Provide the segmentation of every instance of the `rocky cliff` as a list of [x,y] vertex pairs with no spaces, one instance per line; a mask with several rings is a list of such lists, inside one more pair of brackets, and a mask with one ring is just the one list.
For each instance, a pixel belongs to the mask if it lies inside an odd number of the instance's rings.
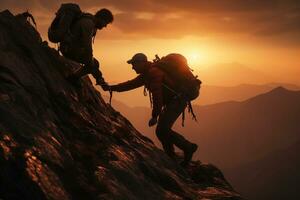
[[240,195],[235,192],[218,169],[211,165],[195,161],[186,169],[181,168],[178,164],[170,159],[147,138],[138,132],[129,121],[104,102],[100,93],[96,91],[88,77],[82,79],[82,88],[77,88],[66,81],[65,77],[80,66],[60,56],[56,50],[49,47],[47,42],[43,42],[39,34],[23,15],[15,16],[8,11],[2,11],[0,15],[0,199],[53,199],[57,200],[74,199],[117,199],[124,200],[147,199],[151,200],[162,199],[241,199]]

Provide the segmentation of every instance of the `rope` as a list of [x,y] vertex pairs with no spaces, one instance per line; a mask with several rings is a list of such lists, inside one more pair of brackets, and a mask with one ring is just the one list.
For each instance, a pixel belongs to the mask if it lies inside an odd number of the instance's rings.
[[182,125],[181,123],[182,127],[184,127],[185,115],[185,107],[182,113]]
[[147,96],[147,90],[145,86],[144,85],[143,95],[146,96]]
[[153,97],[152,93],[149,93],[149,97],[150,103],[151,108],[153,108]]
[[93,33],[92,42],[94,45],[95,38],[97,33],[97,29],[96,28],[94,35]]
[[112,101],[113,91],[111,90],[109,90],[110,95],[109,104],[112,105]]
[[[151,92],[149,91],[149,99],[150,103],[150,107],[153,108],[153,97]],[[143,95],[146,96],[148,95],[147,93],[147,89],[144,85]]]

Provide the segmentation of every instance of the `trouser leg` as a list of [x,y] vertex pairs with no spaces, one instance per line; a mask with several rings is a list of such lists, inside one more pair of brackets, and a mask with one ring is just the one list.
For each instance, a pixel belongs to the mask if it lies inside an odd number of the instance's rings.
[[99,62],[94,58],[92,63],[86,64],[80,68],[76,71],[75,72],[72,76],[73,77],[78,79],[89,74],[93,74],[91,75],[96,79],[96,83],[100,85],[105,84],[105,82],[102,76],[102,74],[100,70],[99,69]]
[[171,138],[173,139],[171,139],[174,145],[176,145],[179,149],[184,150],[188,149],[191,145],[192,143],[188,141],[188,140],[178,133],[172,130],[171,131]]
[[69,48],[66,46],[65,48],[69,49],[64,51],[63,50],[64,48],[62,47],[62,52],[64,56],[75,61],[85,64],[84,65],[69,77],[72,79],[80,79],[80,78],[89,74],[93,74],[92,75],[96,80],[96,84],[101,85],[101,86],[106,85],[106,84],[102,76],[102,74],[99,68],[100,65],[99,64],[98,60],[95,58],[90,59],[90,54],[82,49],[74,48]]
[[173,146],[174,144],[179,148],[184,151],[192,144],[181,135],[171,129],[173,125],[177,119],[186,107],[186,103],[185,102],[178,99],[175,99],[168,105],[167,106],[162,113],[159,118],[158,123],[156,130],[156,134],[162,145],[166,153],[171,154],[173,154],[169,152],[174,152],[174,148]]
[[169,156],[173,158],[175,157],[175,152],[173,143],[169,142],[166,140],[162,139],[162,141],[160,138],[160,141],[162,145],[164,152]]
[[79,69],[72,74],[67,77],[67,81],[68,80],[74,85],[78,87],[81,87],[82,86],[80,80],[81,77],[86,75],[87,73],[88,75],[88,70],[84,67],[86,66],[81,66]]

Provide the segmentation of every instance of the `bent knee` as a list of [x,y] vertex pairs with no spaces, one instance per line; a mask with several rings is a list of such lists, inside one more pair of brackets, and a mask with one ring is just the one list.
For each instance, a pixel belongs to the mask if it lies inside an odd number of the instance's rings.
[[155,131],[156,135],[158,138],[158,139],[162,141],[162,140],[166,140],[168,137],[170,132],[170,128],[161,126],[157,126]]

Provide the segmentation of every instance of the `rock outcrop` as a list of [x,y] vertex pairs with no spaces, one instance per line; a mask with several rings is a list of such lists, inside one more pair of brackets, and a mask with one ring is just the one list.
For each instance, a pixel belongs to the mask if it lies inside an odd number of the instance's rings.
[[99,92],[98,93],[87,76],[81,81],[82,87],[77,89],[64,78],[76,69],[79,65],[59,55],[55,49],[49,47],[47,42],[43,42],[39,34],[27,20],[25,16],[14,16],[7,10],[0,13],[0,199],[20,199],[24,200],[41,199],[53,199],[57,200],[74,199],[104,199],[129,200],[142,199],[146,200],[167,199],[241,199],[240,195],[236,193],[218,169],[211,165],[195,161],[186,169],[181,168],[178,164],[170,159],[147,138],[138,132],[129,121],[104,102]]

